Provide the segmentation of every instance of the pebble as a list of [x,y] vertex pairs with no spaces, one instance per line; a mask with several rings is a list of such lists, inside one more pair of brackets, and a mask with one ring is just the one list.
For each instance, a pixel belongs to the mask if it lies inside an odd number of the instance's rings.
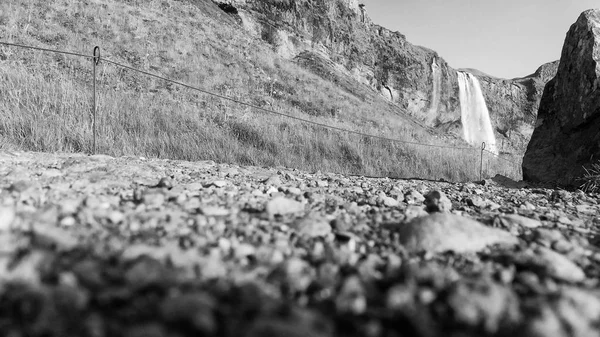
[[266,211],[270,216],[292,214],[304,212],[305,208],[303,204],[297,201],[283,197],[276,197],[268,202],[267,201],[266,207]]
[[16,214],[15,210],[11,207],[4,207],[0,206],[0,232],[4,232],[9,231],[12,227],[13,222],[16,218]]
[[305,235],[309,237],[322,237],[327,235],[332,232],[332,228],[328,220],[320,216],[316,215],[310,215],[301,219],[296,223],[295,227],[300,235]]
[[425,198],[422,194],[415,190],[411,190],[405,194],[404,197],[405,202],[410,205],[417,204],[421,204],[425,199]]
[[424,201],[426,208],[427,212],[448,212],[452,210],[452,203],[445,194],[441,191],[437,190],[433,190],[426,195]]
[[460,216],[448,213],[434,213],[429,215],[416,218],[398,227],[398,231],[400,235],[400,241],[407,250],[414,251],[425,251],[436,252],[453,251],[459,253],[479,251],[491,245],[496,244],[515,245],[518,243],[518,239],[509,233],[499,229],[488,227],[475,220]]
[[531,229],[536,228],[542,226],[542,223],[538,220],[533,219],[516,214],[504,214],[496,216],[498,220],[504,227],[511,228],[516,225],[523,228],[527,228]]

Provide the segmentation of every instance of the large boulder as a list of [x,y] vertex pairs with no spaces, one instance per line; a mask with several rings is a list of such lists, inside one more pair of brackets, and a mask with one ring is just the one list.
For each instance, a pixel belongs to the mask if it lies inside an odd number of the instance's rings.
[[546,86],[543,93],[535,129],[523,159],[523,174],[525,180],[568,186],[575,186],[580,183],[576,180],[583,175],[585,167],[600,159],[600,10],[589,10],[582,13],[576,23],[572,25],[566,37],[557,74]]

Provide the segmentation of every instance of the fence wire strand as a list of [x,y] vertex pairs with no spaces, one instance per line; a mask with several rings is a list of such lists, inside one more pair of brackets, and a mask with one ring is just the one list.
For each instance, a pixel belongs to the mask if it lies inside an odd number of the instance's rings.
[[[98,59],[118,67],[125,69],[168,82],[196,91],[215,97],[233,102],[240,105],[252,108],[268,113],[292,119],[324,128],[375,139],[396,143],[438,148],[454,149],[461,150],[479,150],[478,148],[472,147],[458,147],[447,145],[430,144],[403,140],[374,135],[330,125],[295,116],[265,108],[220,94],[203,89],[175,80],[126,65],[101,56],[99,57],[82,53],[58,50],[49,48],[37,47],[22,44],[0,41],[0,45],[12,46],[27,49],[49,52],[67,55],[82,57],[90,59]],[[496,158],[519,166],[519,163],[499,156],[483,148],[483,151],[493,155]]]
[[294,116],[268,109],[249,103],[244,102],[233,98],[212,92],[178,81],[170,79],[166,77],[141,70],[104,58],[101,59],[101,60],[119,67],[143,74],[152,77],[176,84],[199,92],[233,102],[245,106],[269,113],[293,119],[325,128],[376,139],[399,143],[417,145],[431,147],[473,150],[473,148],[467,147],[457,147],[445,145],[430,144],[407,141],[364,133],[362,132],[352,130],[329,125]]
[[28,49],[50,52],[61,54],[76,56],[93,59],[94,57],[93,55],[89,55],[81,53],[72,52],[46,48],[38,47],[31,46],[14,43],[12,43],[0,41],[0,44],[9,46],[13,46]]

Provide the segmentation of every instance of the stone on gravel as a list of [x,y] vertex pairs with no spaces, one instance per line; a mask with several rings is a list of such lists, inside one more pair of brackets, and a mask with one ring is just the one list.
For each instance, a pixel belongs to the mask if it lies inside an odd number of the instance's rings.
[[400,238],[400,243],[407,249],[411,251],[425,251],[436,252],[453,251],[459,253],[480,251],[489,246],[495,244],[508,245],[514,245],[518,244],[518,239],[509,233],[499,229],[488,227],[475,220],[460,216],[448,213],[435,213],[414,219],[397,227]]
[[33,243],[42,247],[53,249],[60,251],[67,251],[75,248],[78,244],[78,240],[74,237],[70,231],[48,224],[38,224],[33,227]]
[[0,207],[0,232],[3,232],[8,231],[11,229],[13,221],[15,220],[16,216],[15,210],[11,207]]
[[538,247],[535,252],[540,264],[543,266],[548,275],[560,280],[568,282],[580,282],[585,280],[585,274],[583,270],[573,262],[565,256],[550,249],[545,247]]
[[276,197],[269,201],[266,205],[266,209],[267,213],[271,216],[278,215],[284,215],[289,214],[300,213],[304,211],[304,205],[297,201],[283,197]]
[[310,215],[301,219],[296,222],[295,227],[300,235],[311,237],[322,237],[327,235],[332,232],[332,228],[329,221],[325,218],[321,216],[315,215]]
[[273,186],[278,187],[283,184],[282,183],[281,178],[277,175],[273,175],[271,176],[262,182],[266,185],[270,185]]
[[443,324],[450,326],[466,326],[476,330],[481,329],[487,334],[494,335],[503,328],[507,330],[518,323],[521,317],[518,300],[516,294],[506,287],[485,279],[460,281],[451,285],[440,294],[433,305],[434,310]]
[[539,227],[543,224],[538,220],[533,219],[516,214],[503,214],[497,216],[495,220],[499,222],[503,227],[508,228],[512,228],[515,226],[517,226],[530,229]]
[[391,197],[385,196],[381,196],[380,199],[382,204],[387,207],[396,207],[400,205],[399,201]]
[[425,198],[422,194],[415,190],[410,190],[409,192],[405,193],[404,198],[405,202],[410,205],[417,204],[421,204],[425,199]]
[[215,217],[222,217],[227,216],[231,214],[230,210],[225,208],[214,206],[203,206],[205,207],[200,207],[200,210],[203,215]]
[[441,191],[437,190],[430,191],[425,197],[425,201],[424,201],[426,208],[427,212],[447,212],[451,211],[452,207],[452,203],[445,194]]
[[180,294],[166,299],[161,305],[160,312],[167,323],[175,325],[182,326],[189,328],[196,334],[206,336],[210,336],[214,334],[218,328],[214,313],[215,301],[208,295],[204,293],[189,293],[184,295]]
[[359,315],[365,312],[367,307],[367,302],[366,293],[363,284],[358,276],[349,276],[344,282],[336,299],[336,306],[337,310],[343,313],[350,313],[355,315]]
[[487,200],[486,200],[479,196],[473,196],[470,198],[466,199],[466,201],[467,205],[481,208],[485,207],[488,203]]

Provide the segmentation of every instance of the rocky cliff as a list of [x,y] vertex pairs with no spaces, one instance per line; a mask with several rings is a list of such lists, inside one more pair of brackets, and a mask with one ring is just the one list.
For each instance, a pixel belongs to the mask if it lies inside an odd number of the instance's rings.
[[[220,5],[236,15],[245,29],[271,44],[281,56],[294,60],[321,76],[337,83],[348,91],[366,100],[375,91],[397,106],[398,110],[413,116],[428,126],[461,135],[460,108],[456,70],[452,68],[435,51],[409,43],[404,35],[374,24],[367,15],[365,6],[353,0],[305,0],[301,1],[283,0],[272,1],[256,0],[232,0]],[[494,78],[471,70],[480,78],[483,92],[488,104],[499,145],[508,151],[523,152],[531,134],[542,89],[556,65],[549,64],[528,77],[510,80]]]
[[560,62],[556,76],[546,85],[540,105],[536,126],[524,157],[523,164],[524,178],[528,180],[571,186],[578,184],[577,180],[584,172],[584,167],[600,159],[600,10],[590,10],[581,14],[576,23],[572,25],[566,37],[561,56]]

